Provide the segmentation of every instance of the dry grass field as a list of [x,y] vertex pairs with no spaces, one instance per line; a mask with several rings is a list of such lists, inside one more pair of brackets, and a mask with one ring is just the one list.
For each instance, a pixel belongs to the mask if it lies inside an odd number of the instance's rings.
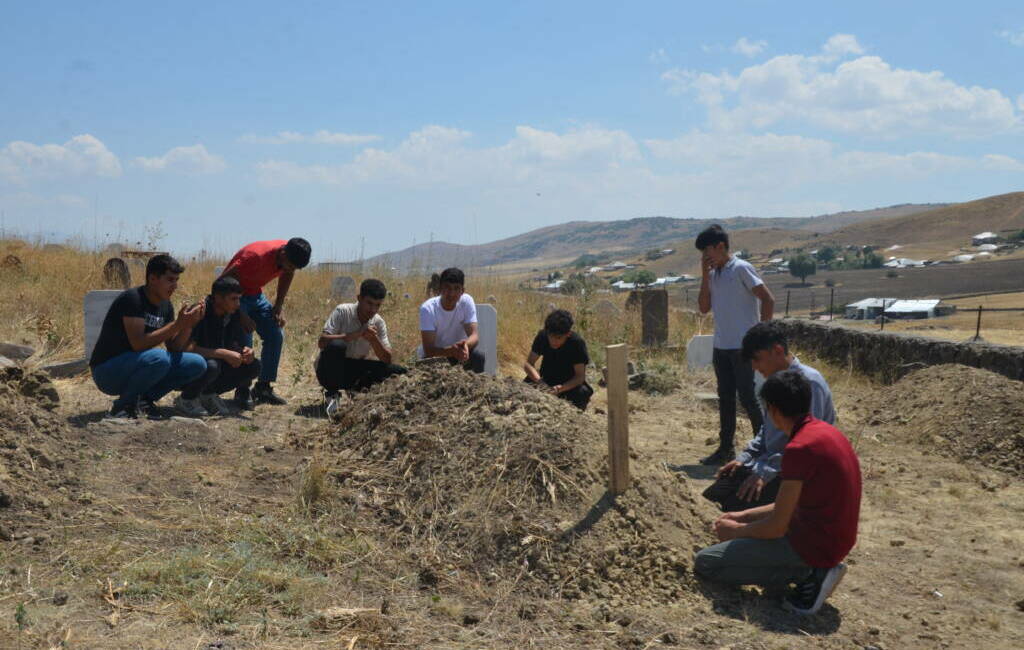
[[[480,302],[493,295],[498,309],[502,373],[513,380],[454,381],[439,398],[424,385],[411,385],[408,399],[388,388],[357,398],[358,412],[338,426],[325,422],[310,367],[317,333],[333,304],[326,274],[300,273],[287,307],[288,324],[280,391],[292,401],[284,408],[261,406],[250,417],[112,425],[100,421],[108,402],[85,378],[57,381],[61,405],[51,413],[0,389],[0,487],[13,497],[13,506],[0,509],[0,647],[16,649],[110,648],[266,649],[319,648],[737,648],[1012,648],[1024,646],[1024,486],[1019,475],[942,454],[914,425],[877,411],[890,391],[846,369],[803,358],[823,371],[835,393],[840,423],[860,454],[865,483],[860,536],[848,578],[819,615],[804,619],[785,613],[775,595],[756,589],[718,589],[694,580],[688,570],[694,548],[711,541],[706,527],[714,513],[697,496],[710,479],[707,469],[696,464],[717,429],[717,414],[694,394],[714,389],[711,371],[687,372],[678,349],[632,354],[665,380],[661,393],[630,392],[633,489],[615,503],[601,497],[606,394],[599,388],[589,412],[581,415],[545,396],[533,398],[518,385],[518,365],[550,302],[573,309],[599,366],[605,343],[638,341],[639,323],[635,313],[598,311],[593,302],[519,292],[509,280],[468,278],[468,289]],[[2,270],[0,339],[35,344],[47,359],[80,355],[82,293],[99,285],[102,256],[3,244],[22,258],[21,268]],[[400,357],[408,357],[416,342],[416,307],[423,294],[423,279],[385,278],[393,292],[383,311]],[[197,299],[212,276],[213,260],[190,264],[182,280],[181,299]],[[672,312],[671,343],[684,343],[696,329],[693,316],[678,308]],[[494,436],[506,446],[492,449],[472,436]],[[558,542],[566,530],[580,531],[578,543]],[[458,441],[476,445],[470,458]],[[544,422],[572,423],[549,431]]]

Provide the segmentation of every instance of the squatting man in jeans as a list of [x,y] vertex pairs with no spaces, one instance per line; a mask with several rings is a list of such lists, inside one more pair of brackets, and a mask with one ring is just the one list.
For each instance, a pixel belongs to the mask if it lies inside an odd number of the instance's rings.
[[376,279],[366,279],[361,284],[356,303],[338,304],[325,323],[317,345],[321,350],[316,363],[316,377],[325,391],[327,416],[332,419],[337,416],[341,400],[341,391],[359,391],[381,382],[391,376],[407,372],[406,368],[391,363],[392,355],[386,324],[379,312],[387,293],[384,283]]
[[[586,367],[590,361],[585,340],[572,330],[574,322],[568,310],[559,309],[553,311],[546,317],[543,329],[537,333],[524,367],[527,382],[537,385],[570,402],[582,411],[586,409],[594,391],[586,381]],[[536,367],[537,360],[543,358],[539,372]]]
[[721,542],[697,552],[694,564],[695,574],[711,581],[733,585],[784,586],[794,582],[795,588],[786,598],[787,607],[801,614],[815,614],[831,594],[847,571],[843,561],[856,542],[862,488],[859,461],[847,438],[835,427],[810,415],[812,392],[810,382],[800,370],[786,370],[768,377],[760,391],[768,417],[787,438],[781,465],[781,485],[775,503],[737,512],[724,513],[713,523],[712,530]]
[[760,430],[763,418],[754,393],[754,375],[750,363],[741,359],[740,350],[744,334],[758,322],[772,320],[774,299],[752,265],[730,253],[728,234],[718,225],[711,225],[696,237],[695,247],[702,252],[702,280],[698,300],[700,312],[705,314],[711,311],[714,317],[713,364],[716,376],[720,418],[719,445],[715,452],[700,461],[704,465],[721,465],[733,459],[735,454],[734,442],[736,425],[736,397],[737,393],[750,419],[754,435]]
[[465,279],[463,271],[453,267],[444,270],[440,275],[440,295],[428,299],[420,307],[419,322],[422,343],[418,353],[421,358],[445,357],[451,365],[461,364],[476,373],[483,373],[486,359],[477,348],[479,342],[476,307],[473,298],[464,291]]
[[206,363],[206,370],[198,379],[184,387],[175,404],[179,411],[190,417],[203,417],[207,415],[230,415],[235,412],[219,395],[234,390],[234,403],[240,411],[251,407],[250,386],[260,372],[260,361],[255,358],[252,348],[245,344],[246,334],[241,323],[240,303],[242,288],[238,280],[230,276],[219,277],[213,284],[211,294],[205,299],[205,317],[193,328],[187,350],[203,357]]
[[190,383],[202,375],[206,368],[206,362],[201,356],[185,351],[192,328],[204,318],[205,303],[182,306],[176,319],[170,298],[176,290],[179,277],[185,268],[171,256],[160,253],[147,262],[145,284],[122,292],[112,303],[103,321],[100,334],[90,359],[91,375],[98,389],[108,395],[116,396],[107,417],[117,419],[136,419],[140,408],[149,419],[164,419],[164,413],[155,405],[163,396]]
[[[725,512],[744,510],[774,502],[780,486],[779,473],[787,436],[767,417],[758,433],[735,459],[718,469],[715,482],[704,491],[703,496],[709,500],[718,503]],[[815,369],[802,363],[789,351],[787,339],[778,321],[769,321],[756,324],[743,337],[741,357],[765,378],[785,370],[797,370],[810,382],[812,394],[811,413],[815,418],[834,425],[836,418],[831,391],[824,377]]]
[[[276,379],[283,346],[285,319],[283,315],[283,307],[296,270],[304,268],[308,265],[311,254],[310,244],[303,238],[293,238],[289,240],[274,240],[253,242],[240,249],[231,259],[221,275],[235,277],[242,286],[241,310],[243,327],[246,331],[246,346],[253,347],[252,332],[256,330],[262,341],[260,377],[251,393],[254,402],[275,405],[282,405],[288,403],[273,391],[272,384]],[[274,279],[278,279],[275,303],[271,304],[263,292],[263,287]]]

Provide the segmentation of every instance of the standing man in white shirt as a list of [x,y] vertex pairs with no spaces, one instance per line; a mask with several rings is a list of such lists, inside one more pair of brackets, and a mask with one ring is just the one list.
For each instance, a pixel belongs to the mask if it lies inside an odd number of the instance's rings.
[[772,320],[775,300],[751,264],[730,254],[728,234],[717,224],[709,227],[698,235],[694,246],[702,253],[702,281],[698,301],[701,314],[713,312],[715,328],[713,346],[713,364],[717,380],[720,424],[719,445],[715,452],[700,461],[704,465],[723,465],[735,458],[736,400],[737,393],[749,417],[755,436],[762,427],[763,416],[755,395],[753,369],[750,363],[741,358],[742,340],[748,330],[759,322]]
[[440,295],[428,299],[421,305],[419,318],[422,344],[421,358],[444,357],[453,365],[460,364],[468,370],[478,373],[484,372],[485,358],[477,348],[479,342],[476,307],[473,298],[464,291],[465,278],[462,270],[453,267],[444,270],[440,276]]

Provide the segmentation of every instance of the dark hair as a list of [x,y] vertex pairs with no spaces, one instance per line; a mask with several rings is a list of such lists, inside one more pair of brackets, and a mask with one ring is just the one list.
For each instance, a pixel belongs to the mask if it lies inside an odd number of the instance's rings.
[[780,323],[775,320],[760,322],[751,327],[743,337],[741,355],[745,361],[751,361],[757,352],[771,349],[776,345],[781,345],[785,353],[789,353],[787,338]]
[[440,284],[455,284],[464,286],[465,282],[465,275],[461,269],[455,267],[451,267],[442,271],[440,275]]
[[544,324],[544,329],[547,334],[558,335],[564,335],[570,332],[574,323],[572,316],[567,310],[562,309],[558,309],[551,312],[546,318]]
[[760,391],[760,396],[767,406],[775,406],[785,417],[796,418],[807,415],[811,408],[812,395],[810,383],[804,375],[798,370],[786,370],[774,374],[766,380]]
[[158,254],[149,259],[146,266],[146,277],[147,283],[150,275],[161,276],[168,272],[176,274],[180,274],[184,272],[184,267],[174,258],[167,254]]
[[286,258],[299,269],[305,268],[309,262],[311,254],[311,247],[308,241],[302,238],[291,238],[286,244],[284,249]]
[[385,285],[381,280],[369,278],[362,281],[359,291],[360,296],[368,297],[377,300],[382,300],[386,298],[387,292]]
[[696,239],[695,246],[697,249],[702,251],[709,246],[714,246],[723,241],[727,249],[729,248],[729,239],[728,235],[722,227],[717,224],[713,224],[699,233]]
[[241,294],[243,290],[240,283],[235,277],[229,275],[223,276],[214,281],[211,293],[215,295],[227,295],[236,293]]

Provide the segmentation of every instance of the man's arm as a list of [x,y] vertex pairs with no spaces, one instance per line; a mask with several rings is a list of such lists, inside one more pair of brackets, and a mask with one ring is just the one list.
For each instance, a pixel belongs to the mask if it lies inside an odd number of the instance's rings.
[[378,360],[385,363],[391,363],[392,359],[392,354],[391,350],[381,339],[381,334],[374,325],[368,325],[365,329],[361,331],[360,335],[368,341]]
[[276,297],[273,309],[274,316],[280,316],[287,295],[294,276],[294,271],[283,271],[278,278]]
[[536,367],[536,363],[541,356],[532,350],[531,350],[523,367],[529,380],[534,383],[541,383],[541,377]]
[[574,365],[574,376],[568,381],[554,388],[556,394],[567,392],[583,384],[586,379],[586,364],[580,363]]
[[128,339],[133,351],[144,351],[159,346],[180,333],[183,323],[180,318],[158,329],[148,333],[145,332],[145,322],[143,318],[125,316],[122,321]]
[[425,358],[436,357],[450,357],[454,356],[454,346],[450,346],[446,348],[441,348],[436,346],[436,331],[424,331],[421,331],[421,340]]
[[702,278],[698,298],[698,306],[701,314],[707,314],[711,309],[710,275],[711,271],[711,267],[710,263],[702,258],[701,267],[702,265]]
[[198,346],[194,340],[190,342],[185,351],[196,353],[206,359],[210,359],[223,361],[234,367],[238,367],[243,363],[242,356],[240,352],[222,348],[215,349]]
[[800,497],[803,481],[797,480],[784,480],[774,504],[719,518],[715,523],[715,531],[721,541],[738,538],[773,539],[784,536],[788,530],[791,519]]
[[760,320],[764,322],[772,320],[774,311],[774,298],[767,286],[762,283],[752,289],[752,293],[761,300],[761,309]]
[[463,323],[463,328],[467,336],[464,342],[468,349],[473,349],[479,344],[478,325],[475,321],[471,323]]

